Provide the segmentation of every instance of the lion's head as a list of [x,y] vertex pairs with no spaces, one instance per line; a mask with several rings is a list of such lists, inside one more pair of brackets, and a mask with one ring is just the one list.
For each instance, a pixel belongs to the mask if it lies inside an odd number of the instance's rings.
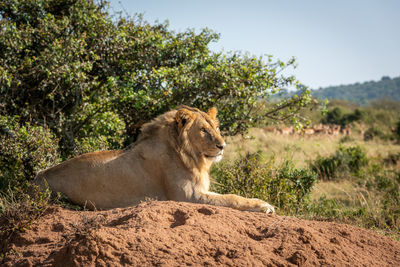
[[185,106],[181,106],[177,111],[175,117],[177,130],[182,149],[196,158],[216,162],[222,159],[222,157],[226,144],[219,131],[219,122],[217,118],[217,109],[213,107],[206,113],[199,110],[198,109]]

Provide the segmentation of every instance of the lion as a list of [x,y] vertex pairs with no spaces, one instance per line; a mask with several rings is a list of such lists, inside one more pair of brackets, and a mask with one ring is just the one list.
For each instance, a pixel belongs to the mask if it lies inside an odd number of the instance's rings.
[[217,110],[214,106],[206,112],[187,106],[181,106],[155,118],[141,127],[141,132],[136,142],[122,150],[104,151],[88,153],[73,158],[41,172],[35,178],[34,183],[43,188],[47,186],[54,192],[60,192],[66,195],[72,202],[90,209],[109,209],[123,207],[134,206],[147,199],[182,201],[229,207],[240,210],[273,213],[275,208],[266,202],[255,198],[251,199],[232,194],[220,194],[209,191],[210,181],[209,171],[212,164],[221,160],[226,144],[220,133],[217,115]]

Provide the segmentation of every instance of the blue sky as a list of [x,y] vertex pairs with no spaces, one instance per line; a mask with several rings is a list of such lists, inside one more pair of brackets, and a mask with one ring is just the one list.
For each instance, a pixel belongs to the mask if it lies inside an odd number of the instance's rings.
[[334,0],[330,1],[316,0],[249,0],[245,1],[207,0],[196,1],[186,0],[110,0],[112,10],[117,11],[123,8],[131,15],[143,12],[145,20],[151,23],[157,20],[161,22],[169,20],[170,29],[179,32],[191,27],[197,30],[207,27],[219,33],[221,37],[217,43],[211,45],[212,51],[243,51],[257,56],[271,54],[284,61],[293,56],[297,58],[298,67],[291,72],[302,82],[314,89],[327,86],[377,80],[383,76],[400,77],[400,0]]

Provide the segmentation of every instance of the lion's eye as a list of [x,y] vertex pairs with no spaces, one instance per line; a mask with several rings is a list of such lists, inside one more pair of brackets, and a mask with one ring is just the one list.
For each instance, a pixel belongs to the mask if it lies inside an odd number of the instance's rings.
[[208,133],[208,131],[204,128],[203,128],[200,130],[204,133]]

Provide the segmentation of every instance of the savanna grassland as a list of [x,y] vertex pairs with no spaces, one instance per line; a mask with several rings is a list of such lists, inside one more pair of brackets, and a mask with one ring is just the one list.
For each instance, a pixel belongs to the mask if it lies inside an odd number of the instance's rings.
[[[362,107],[343,101],[333,101],[328,106],[328,112],[324,115],[315,111],[308,114],[311,119],[309,129],[321,127],[317,124],[336,116],[336,121],[331,121],[344,128],[351,129],[346,132],[310,132],[306,134],[304,130],[297,133],[285,133],[286,125],[270,126],[262,128],[253,128],[245,135],[228,137],[225,162],[221,163],[222,167],[250,169],[246,171],[232,171],[225,176],[218,165],[216,168],[217,186],[223,193],[230,191],[249,196],[247,188],[251,188],[257,197],[265,197],[278,206],[278,213],[292,215],[305,218],[339,221],[377,230],[399,237],[400,223],[400,145],[396,139],[396,119],[399,106],[392,102],[391,108],[382,108],[378,101],[373,105]],[[360,117],[351,122],[346,121],[354,113],[361,113]],[[241,175],[250,177],[254,182],[244,181]]]
[[309,162],[316,159],[319,156],[327,156],[334,153],[340,145],[347,146],[357,145],[364,148],[368,157],[386,157],[391,154],[400,153],[400,145],[395,142],[390,142],[379,140],[364,141],[363,137],[356,133],[347,138],[342,134],[334,136],[328,135],[314,135],[308,136],[296,134],[294,135],[283,135],[279,133],[270,133],[261,128],[252,128],[245,136],[240,135],[226,138],[228,145],[224,157],[228,160],[233,160],[238,156],[247,152],[254,153],[260,150],[265,158],[275,159],[278,163],[290,158],[297,167],[303,167],[308,166]]
[[[170,29],[168,23],[148,23],[140,16],[110,15],[106,1],[66,0],[42,0],[38,1],[9,0],[0,2],[0,218],[0,260],[10,251],[3,245],[17,233],[23,233],[54,204],[79,210],[60,195],[56,196],[49,191],[37,193],[29,184],[40,171],[83,153],[101,150],[123,149],[136,140],[144,123],[182,104],[205,110],[215,106],[219,112],[220,127],[226,138],[228,145],[224,160],[212,169],[212,175],[215,179],[213,190],[266,200],[277,207],[278,214],[313,219],[345,222],[399,236],[400,229],[400,104],[389,100],[367,101],[367,105],[361,106],[342,100],[332,100],[325,109],[321,102],[311,97],[311,91],[293,76],[282,75],[287,70],[297,65],[294,58],[284,62],[271,56],[261,58],[240,52],[216,53],[209,48],[211,43],[219,41],[219,34],[207,28],[200,31],[189,29],[178,33]],[[286,88],[297,88],[297,94],[275,99],[273,97]],[[385,83],[395,84],[398,80],[385,79]],[[346,129],[347,134],[339,133],[339,129]]]

